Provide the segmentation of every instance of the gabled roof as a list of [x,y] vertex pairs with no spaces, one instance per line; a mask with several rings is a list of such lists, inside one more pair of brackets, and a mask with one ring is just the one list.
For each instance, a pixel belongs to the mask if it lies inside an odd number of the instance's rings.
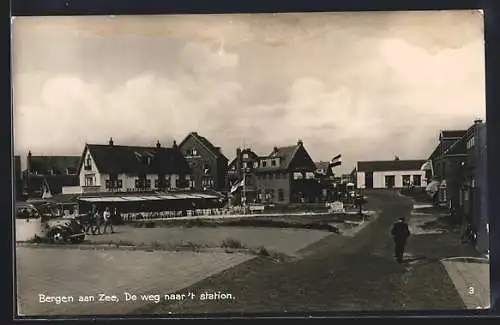
[[30,160],[30,171],[37,171],[38,174],[51,174],[51,169],[56,174],[65,175],[68,168],[75,170],[78,168],[81,157],[79,156],[35,156],[31,155],[33,156],[28,156]]
[[274,157],[279,157],[280,159],[280,169],[288,169],[297,151],[300,147],[300,145],[298,144],[293,146],[278,147],[273,150],[268,156],[269,158]]
[[[280,162],[279,166],[273,167],[260,167],[254,170],[258,172],[264,172],[284,170],[288,170],[291,166],[292,162],[296,156],[297,152],[302,148],[307,154],[307,152],[303,146],[303,144],[300,140],[296,145],[290,146],[279,147],[275,147],[273,151],[267,156],[263,157],[259,157],[259,159],[280,158]],[[314,166],[314,163],[311,159],[310,164]]]
[[217,158],[220,158],[228,161],[228,159],[222,152],[220,147],[217,147],[212,144],[208,139],[200,135],[196,132],[191,132],[186,137],[179,145],[181,148],[187,140],[191,137],[195,139],[196,141],[202,145]]
[[422,166],[426,161],[424,160],[393,160],[389,161],[359,161],[357,165],[357,171],[362,172],[367,172],[390,171],[415,171],[420,170]]
[[[87,144],[85,152],[89,151],[100,173],[111,174],[125,173],[136,174],[173,174],[177,173],[182,174],[190,172],[190,169],[181,152],[178,148],[154,147],[124,146],[112,145]],[[152,157],[149,164],[145,163],[140,159],[146,156]],[[83,158],[80,164],[80,169],[84,162]]]
[[461,138],[465,135],[467,131],[465,130],[442,130],[440,134],[440,139],[455,139]]

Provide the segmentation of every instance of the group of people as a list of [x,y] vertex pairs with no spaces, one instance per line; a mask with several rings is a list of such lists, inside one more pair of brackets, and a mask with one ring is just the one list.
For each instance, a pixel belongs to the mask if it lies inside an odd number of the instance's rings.
[[[93,205],[92,209],[88,215],[86,222],[84,222],[85,232],[87,234],[91,233],[94,234],[103,234],[107,233],[108,226],[111,233],[115,233],[113,226],[113,220],[118,216],[118,212],[116,208],[111,212],[110,208],[106,207],[102,214],[100,213],[95,205]],[[102,233],[101,230],[102,225],[103,226]]]

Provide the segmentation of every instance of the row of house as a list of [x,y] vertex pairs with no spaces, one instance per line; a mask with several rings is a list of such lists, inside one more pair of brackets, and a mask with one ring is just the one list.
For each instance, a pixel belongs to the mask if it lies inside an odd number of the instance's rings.
[[486,123],[481,120],[476,120],[467,130],[441,131],[439,138],[439,143],[428,158],[427,171],[431,174],[432,181],[429,187],[435,187],[437,203],[448,207],[454,211],[456,216],[466,225],[472,228],[477,235],[477,249],[484,253],[488,251],[489,243],[488,239],[489,235],[488,207],[487,196],[488,186],[486,154],[487,149],[486,140]]
[[477,247],[479,251],[484,252],[488,250],[488,241],[489,225],[487,211],[487,189],[486,152],[486,123],[481,120],[477,120],[466,130],[442,130],[439,134],[438,143],[427,158],[414,160],[402,160],[397,157],[393,160],[381,161],[358,161],[355,172],[357,187],[361,189],[397,189],[412,187],[424,189],[432,196],[436,204],[451,209],[463,225],[471,227],[477,235]]
[[191,132],[179,145],[174,140],[172,146],[163,146],[158,140],[155,146],[149,147],[116,145],[111,138],[107,144],[86,144],[81,156],[35,156],[28,152],[26,168],[22,173],[22,187],[25,197],[40,197],[49,189],[52,194],[64,194],[122,192],[172,191],[178,190],[231,192],[235,197],[248,202],[270,202],[281,203],[317,201],[319,197],[327,197],[325,189],[333,175],[328,169],[328,164],[321,169],[312,159],[300,139],[295,145],[274,148],[268,155],[258,155],[249,148],[236,150],[236,156],[230,163],[219,147],[213,145],[209,140],[195,132]]

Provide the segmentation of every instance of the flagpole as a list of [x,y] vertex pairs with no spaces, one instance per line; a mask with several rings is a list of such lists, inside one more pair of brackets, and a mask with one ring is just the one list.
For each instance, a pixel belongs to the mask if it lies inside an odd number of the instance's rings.
[[243,180],[243,196],[242,196],[245,200],[244,199],[244,204],[246,207],[246,169],[244,169]]

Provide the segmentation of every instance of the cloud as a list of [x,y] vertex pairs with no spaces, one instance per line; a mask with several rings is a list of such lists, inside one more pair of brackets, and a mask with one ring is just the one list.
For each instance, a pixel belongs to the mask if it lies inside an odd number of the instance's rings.
[[237,147],[245,144],[264,154],[276,145],[291,145],[301,138],[315,160],[329,160],[332,154],[343,153],[347,167],[362,159],[388,159],[397,154],[402,158],[419,158],[429,154],[442,128],[467,128],[475,117],[485,117],[484,80],[484,46],[482,38],[482,18],[468,12],[391,13],[300,14],[100,17],[61,17],[23,18],[16,21],[13,46],[16,53],[13,67],[15,144],[15,152],[26,152],[28,148],[41,153],[79,154],[84,142],[104,143],[112,136],[117,144],[153,144],[157,139],[164,143],[182,139],[189,131],[198,131],[221,147],[230,158]]
[[[236,104],[237,95],[243,89],[236,81],[215,79],[208,71],[216,72],[221,69],[232,68],[237,64],[237,55],[230,53],[219,55],[202,47],[190,44],[186,47],[189,51],[204,49],[195,56],[183,56],[186,63],[191,60],[191,64],[202,61],[205,68],[198,71],[200,75],[185,75],[175,80],[149,73],[141,74],[129,79],[112,89],[87,82],[75,75],[59,75],[48,78],[42,85],[39,105],[18,105],[14,111],[15,139],[16,149],[25,151],[29,148],[35,148],[40,151],[70,151],[86,142],[103,143],[112,136],[118,144],[122,138],[137,144],[152,143],[157,139],[184,137],[187,130],[195,130],[214,127],[209,121],[214,121],[210,116],[218,113],[220,109]],[[26,95],[21,91],[16,91],[17,98]]]

